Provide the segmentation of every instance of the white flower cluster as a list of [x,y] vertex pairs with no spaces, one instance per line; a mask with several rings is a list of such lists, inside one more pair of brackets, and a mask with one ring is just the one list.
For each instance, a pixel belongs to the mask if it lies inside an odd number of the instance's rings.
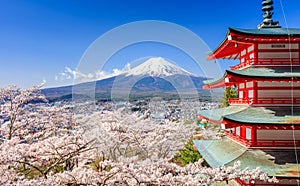
[[127,113],[122,110],[89,113],[73,116],[71,112],[63,107],[51,106],[45,102],[44,96],[39,93],[38,87],[26,90],[22,90],[17,87],[13,86],[0,90],[0,185],[18,185],[22,186],[31,185],[135,185],[198,185],[238,178],[248,180],[257,180],[274,181],[259,169],[251,170],[238,170],[239,162],[231,167],[210,168],[201,166],[202,160],[184,167],[171,163],[170,160],[177,151],[182,148],[184,144],[191,136],[196,125],[166,121],[164,125],[158,125],[137,115]]

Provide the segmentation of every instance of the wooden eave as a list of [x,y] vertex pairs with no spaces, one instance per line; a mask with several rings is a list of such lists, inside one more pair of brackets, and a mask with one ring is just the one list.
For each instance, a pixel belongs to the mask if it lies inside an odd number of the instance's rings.
[[279,76],[281,77],[272,76],[268,76],[244,75],[236,73],[233,72],[235,71],[226,70],[222,78],[210,82],[203,86],[203,89],[208,89],[225,87],[229,86],[236,85],[242,82],[253,81],[263,81],[278,82],[282,81],[286,82],[290,82],[291,81],[296,82],[300,81],[300,78],[296,77],[285,77]]

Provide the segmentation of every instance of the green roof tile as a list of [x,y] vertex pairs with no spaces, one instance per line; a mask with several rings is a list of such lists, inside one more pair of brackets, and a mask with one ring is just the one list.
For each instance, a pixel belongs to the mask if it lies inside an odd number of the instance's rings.
[[228,166],[232,166],[236,161],[240,161],[241,163],[240,169],[242,170],[246,168],[254,169],[259,167],[270,176],[291,177],[300,177],[300,168],[295,155],[299,156],[300,151],[289,150],[283,151],[285,150],[266,150],[252,149],[248,149],[226,138],[219,140],[194,140],[194,143],[197,149],[207,162],[210,166],[215,168],[224,165]]
[[218,121],[222,121],[223,117],[227,115],[239,112],[248,108],[247,106],[231,106],[223,108],[222,108],[210,110],[203,110],[199,111],[199,114],[211,120]]
[[238,112],[226,115],[224,118],[225,119],[233,121],[237,121],[243,123],[265,124],[284,124],[299,123],[300,119],[299,112],[295,112],[299,110],[299,108],[294,108],[295,110],[294,115],[284,115],[284,108],[275,110],[271,108],[257,107],[250,107],[246,109],[245,109],[240,112]]
[[250,35],[266,35],[275,36],[292,35],[300,35],[300,29],[298,28],[269,28],[251,29],[247,29],[233,28],[229,28],[229,31],[237,33],[245,34]]
[[202,116],[211,120],[220,122],[224,119],[241,123],[264,124],[292,124],[290,123],[296,124],[300,123],[300,107],[294,107],[293,109],[294,113],[292,114],[290,108],[280,107],[272,107],[268,108],[262,107],[255,107],[241,106],[235,105],[237,106],[229,106],[229,107],[210,110],[202,110],[198,113]]
[[[276,150],[251,150],[249,149],[243,154],[232,162],[225,164],[228,165],[233,165],[235,161],[240,161],[241,165],[240,169],[251,168],[249,169],[254,169],[257,167],[259,167],[270,176],[283,177],[299,177],[300,175],[300,167],[298,163],[297,165],[297,161],[294,150]],[[299,156],[299,150],[297,150],[297,156]],[[283,163],[278,163],[278,161],[280,161]],[[278,159],[281,158],[280,160]]]
[[300,77],[300,73],[298,70],[300,69],[296,69],[292,73],[290,68],[285,68],[274,70],[276,69],[268,68],[246,68],[248,69],[238,70],[226,70],[227,73],[239,75],[245,76],[258,77],[265,77],[280,78],[299,77]]
[[214,84],[221,81],[225,78],[227,74],[231,74],[233,75],[246,77],[257,78],[274,78],[279,79],[290,78],[294,77],[295,78],[300,78],[300,69],[296,68],[298,69],[294,68],[292,73],[290,68],[271,69],[273,68],[246,68],[248,69],[238,70],[226,70],[226,71],[222,77],[218,79],[206,80],[202,82],[207,85]]
[[240,156],[246,151],[246,148],[241,147],[241,146],[236,143],[232,143],[230,140],[224,139],[226,140],[195,140],[193,141],[196,147],[199,152],[211,167],[216,168],[231,162],[233,161]]

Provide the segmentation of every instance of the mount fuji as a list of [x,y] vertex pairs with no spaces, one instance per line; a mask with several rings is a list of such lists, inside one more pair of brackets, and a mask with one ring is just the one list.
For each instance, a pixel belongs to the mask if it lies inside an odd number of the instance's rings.
[[168,61],[161,57],[154,57],[156,58],[151,58],[147,60],[143,63],[139,65],[132,69],[131,69],[127,72],[125,72],[126,76],[142,76],[161,77],[169,76],[174,75],[189,75],[196,76],[176,65]]
[[[129,69],[118,75],[104,79],[98,80],[94,82],[83,83],[79,85],[84,91],[89,87],[93,87],[97,98],[110,98],[111,95],[116,93],[121,96],[129,93],[133,96],[138,97],[166,96],[178,94],[178,92],[188,94],[192,92],[202,92],[203,80],[206,80],[207,78],[195,75],[172,63],[161,57],[155,57],[147,60],[141,64],[131,69]],[[41,91],[50,99],[67,99],[72,97],[72,86],[63,86],[65,87],[60,87],[44,89]]]

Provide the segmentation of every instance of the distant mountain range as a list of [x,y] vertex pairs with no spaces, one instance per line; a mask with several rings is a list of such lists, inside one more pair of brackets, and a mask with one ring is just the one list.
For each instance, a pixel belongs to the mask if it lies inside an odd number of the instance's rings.
[[[105,79],[98,80],[94,82],[89,82],[76,85],[77,94],[81,93],[78,87],[82,88],[83,92],[90,87],[94,88],[97,98],[109,98],[112,96],[121,96],[129,93],[131,96],[144,97],[161,95],[166,96],[182,94],[193,94],[202,92],[203,80],[206,80],[207,78],[195,75],[168,61],[160,57],[155,58],[150,58],[143,63],[119,75]],[[72,97],[72,86],[64,86],[62,87],[50,88],[41,90],[49,99],[68,99]]]

